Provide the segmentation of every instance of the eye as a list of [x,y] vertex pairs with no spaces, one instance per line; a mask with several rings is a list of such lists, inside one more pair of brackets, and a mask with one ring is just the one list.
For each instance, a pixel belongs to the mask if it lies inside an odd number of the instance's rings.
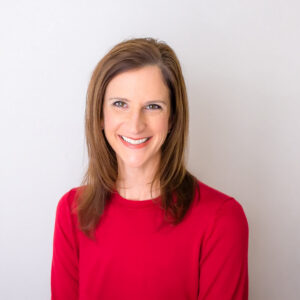
[[151,107],[152,110],[153,106],[155,107],[154,110],[158,109],[162,109],[160,108],[162,107],[156,104],[149,104],[148,107]]
[[117,107],[123,108],[123,105],[126,104],[125,102],[121,101],[116,101],[112,104]]

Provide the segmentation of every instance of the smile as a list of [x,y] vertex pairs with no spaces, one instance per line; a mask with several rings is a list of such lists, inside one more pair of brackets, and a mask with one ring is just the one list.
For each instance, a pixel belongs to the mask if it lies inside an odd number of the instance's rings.
[[129,137],[121,136],[123,139],[124,140],[127,142],[131,143],[132,144],[139,144],[143,143],[149,139],[150,138],[144,138],[135,140],[133,139],[127,138]]
[[138,149],[143,147],[147,145],[149,140],[152,138],[150,137],[148,137],[140,139],[133,139],[123,136],[119,135],[120,138],[124,145],[130,148],[134,149]]

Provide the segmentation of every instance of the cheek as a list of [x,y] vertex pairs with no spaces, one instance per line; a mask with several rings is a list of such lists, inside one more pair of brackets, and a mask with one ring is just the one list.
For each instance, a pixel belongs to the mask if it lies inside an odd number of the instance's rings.
[[116,116],[115,116],[113,112],[110,112],[106,111],[104,117],[104,124],[105,130],[110,131],[111,131],[117,128],[119,123],[119,118]]
[[168,129],[168,118],[163,117],[163,118],[158,119],[153,122],[153,126],[152,128],[156,130],[154,131],[160,131],[163,135]]
[[116,126],[116,125],[113,119],[108,118],[106,119],[105,120],[104,125],[106,130],[109,131],[113,130]]

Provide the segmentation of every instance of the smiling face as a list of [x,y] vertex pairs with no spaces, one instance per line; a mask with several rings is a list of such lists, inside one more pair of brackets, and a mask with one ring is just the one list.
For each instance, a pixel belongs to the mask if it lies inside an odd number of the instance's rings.
[[140,168],[151,169],[159,163],[161,147],[165,141],[169,128],[170,103],[168,87],[164,84],[162,75],[160,69],[156,66],[146,66],[139,69],[130,70],[117,75],[109,82],[104,96],[103,109],[104,120],[102,122],[106,138],[116,154],[119,168]]

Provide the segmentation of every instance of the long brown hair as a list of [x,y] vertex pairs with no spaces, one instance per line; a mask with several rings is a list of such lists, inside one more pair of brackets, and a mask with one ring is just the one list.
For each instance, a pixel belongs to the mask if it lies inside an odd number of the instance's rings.
[[[111,79],[122,72],[150,65],[158,66],[162,72],[163,78],[169,90],[171,103],[170,123],[172,126],[161,149],[161,158],[160,165],[155,174],[151,186],[158,180],[160,184],[161,197],[161,208],[165,210],[165,217],[170,214],[173,224],[178,224],[184,217],[195,195],[195,191],[198,186],[196,178],[185,168],[185,151],[187,143],[189,117],[187,95],[186,88],[180,64],[176,55],[172,48],[163,41],[151,38],[133,38],[121,42],[113,47],[99,62],[93,71],[87,92],[85,116],[85,133],[89,160],[87,169],[82,180],[77,199],[77,211],[80,230],[88,236],[92,235],[104,210],[106,201],[110,198],[111,194],[116,188],[116,182],[118,174],[118,168],[116,154],[109,144],[101,127],[101,120],[103,120],[103,102],[106,88]],[[176,201],[172,201],[175,194]]]

